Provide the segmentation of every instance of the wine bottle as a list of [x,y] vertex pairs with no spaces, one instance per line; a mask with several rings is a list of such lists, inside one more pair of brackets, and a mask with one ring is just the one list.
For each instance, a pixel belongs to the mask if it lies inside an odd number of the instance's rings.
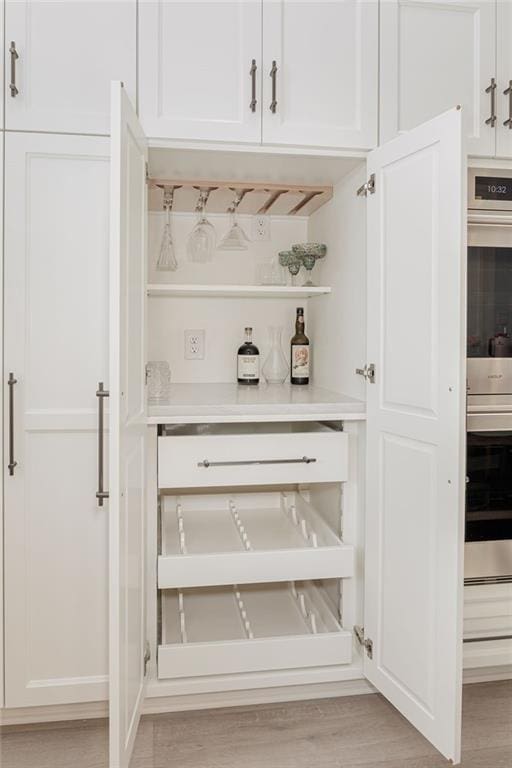
[[252,327],[245,327],[245,342],[238,348],[237,365],[238,374],[237,379],[239,384],[256,385],[259,383],[259,350],[252,341]]
[[291,384],[298,385],[305,385],[309,384],[310,367],[310,343],[308,338],[305,334],[305,329],[304,312],[303,308],[297,308],[296,313],[296,331],[291,340]]

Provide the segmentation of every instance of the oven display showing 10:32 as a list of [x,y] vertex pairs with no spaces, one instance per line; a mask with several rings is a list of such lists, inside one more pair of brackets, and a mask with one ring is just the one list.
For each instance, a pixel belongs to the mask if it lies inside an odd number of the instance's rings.
[[477,176],[475,179],[475,198],[481,200],[505,200],[512,201],[512,178]]

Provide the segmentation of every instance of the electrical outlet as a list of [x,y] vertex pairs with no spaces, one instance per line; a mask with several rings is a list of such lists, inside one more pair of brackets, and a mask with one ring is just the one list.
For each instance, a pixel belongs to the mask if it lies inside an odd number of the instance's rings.
[[184,334],[185,348],[185,352],[184,356],[186,360],[203,360],[205,355],[205,329],[200,329],[198,330],[185,330]]
[[257,214],[252,217],[252,240],[261,242],[270,240],[270,217],[267,215]]

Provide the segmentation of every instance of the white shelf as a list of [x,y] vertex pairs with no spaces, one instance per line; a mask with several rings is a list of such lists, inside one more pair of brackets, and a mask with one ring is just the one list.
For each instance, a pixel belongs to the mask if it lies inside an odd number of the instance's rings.
[[196,423],[235,422],[305,420],[358,420],[366,418],[366,408],[363,402],[342,394],[314,386],[271,385],[247,386],[230,383],[190,384],[172,384],[169,398],[155,403],[149,403],[147,423]]
[[345,545],[308,501],[299,493],[277,492],[182,496],[164,496],[162,500],[162,553],[158,559],[158,588],[192,587],[236,584],[352,577],[354,570],[354,553],[352,545]]
[[195,297],[214,298],[219,297],[230,298],[288,298],[293,299],[308,298],[331,293],[331,287],[306,287],[284,286],[240,285],[215,285],[173,284],[147,284],[147,296],[156,297]]
[[158,675],[160,679],[263,671],[349,664],[352,659],[352,632],[342,629],[322,591],[311,582],[299,583],[239,586],[180,591],[162,592],[162,643],[158,649]]

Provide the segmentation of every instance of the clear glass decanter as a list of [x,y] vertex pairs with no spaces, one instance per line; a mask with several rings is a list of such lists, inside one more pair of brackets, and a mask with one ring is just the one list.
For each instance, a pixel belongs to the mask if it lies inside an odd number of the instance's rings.
[[289,370],[288,362],[283,353],[281,344],[282,326],[270,326],[269,329],[270,348],[264,363],[262,370],[264,376],[268,384],[277,384],[282,385],[288,376]]

